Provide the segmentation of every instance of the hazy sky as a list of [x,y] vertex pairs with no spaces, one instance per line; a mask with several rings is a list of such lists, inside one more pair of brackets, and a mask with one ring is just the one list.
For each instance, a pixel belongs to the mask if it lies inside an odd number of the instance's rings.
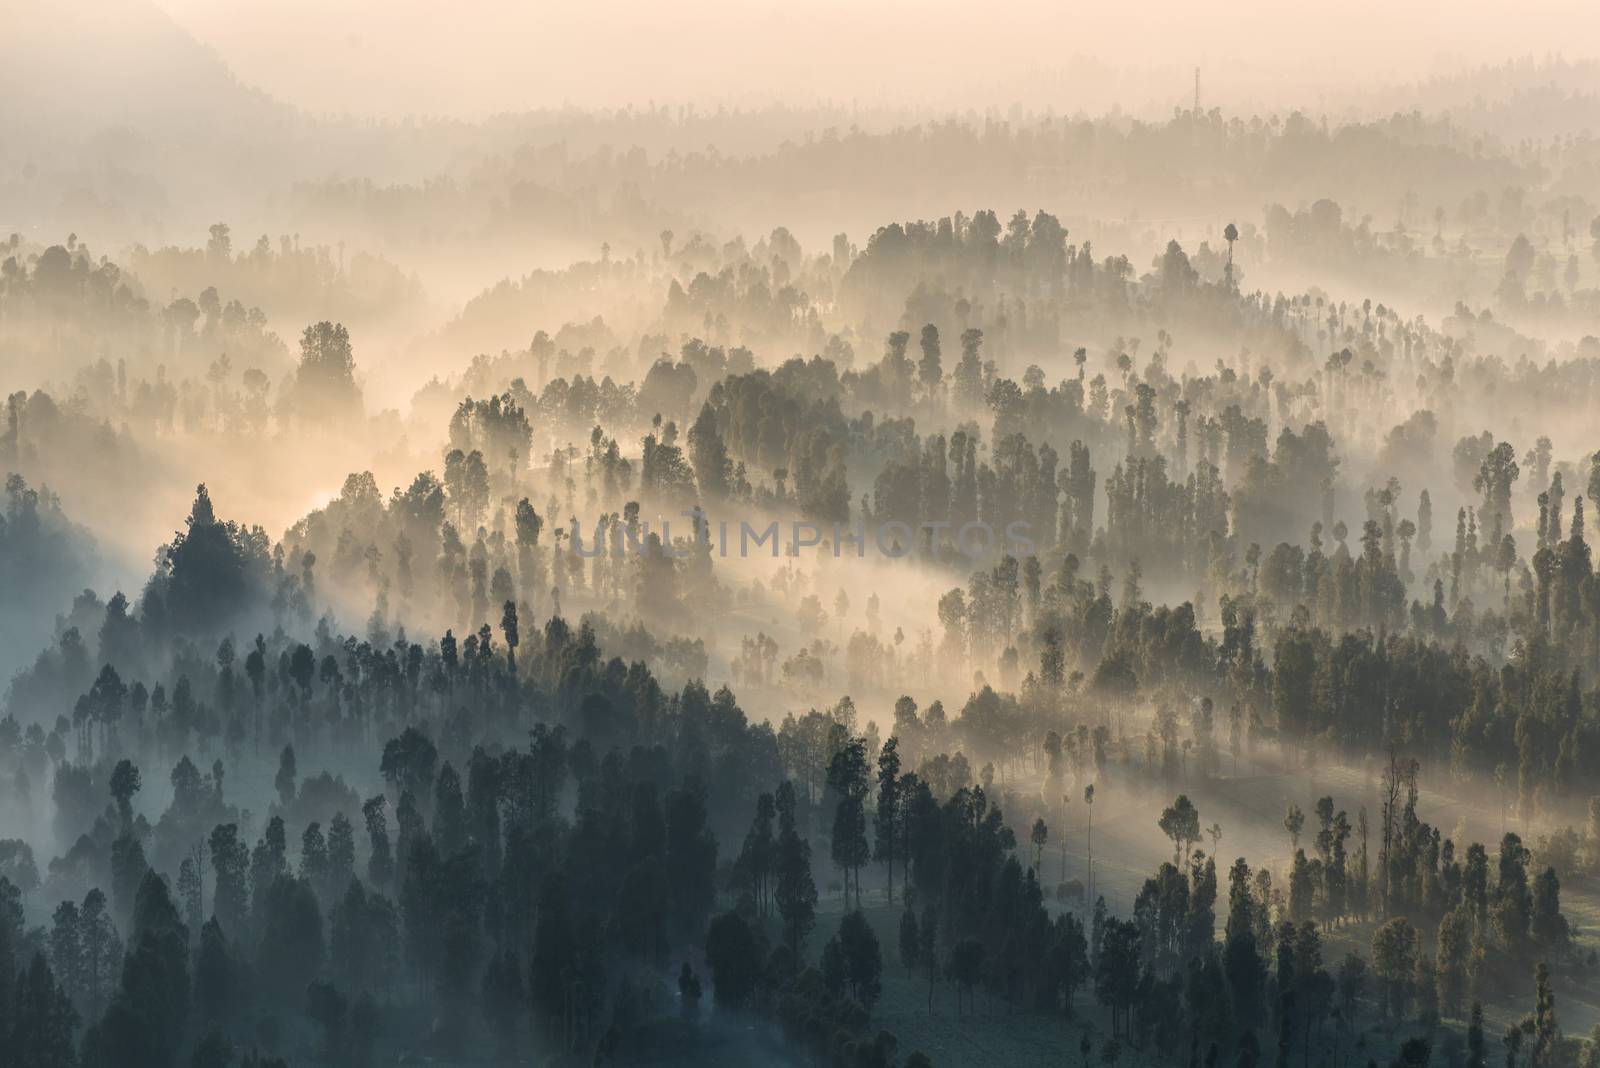
[[645,102],[752,103],[776,98],[982,106],[1024,99],[1069,110],[1085,99],[1096,109],[1107,99],[1164,109],[1192,92],[1185,72],[1198,63],[1211,101],[1269,100],[1279,90],[1306,104],[1327,88],[1412,81],[1446,67],[1565,52],[1569,59],[1600,53],[1600,5],[1593,0],[1354,0],[1335,4],[1250,0],[1201,5],[1187,0],[1085,4],[1069,0],[1010,0],[982,5],[956,0],[679,0],[671,3],[553,0],[156,0],[185,26],[216,49],[244,80],[310,110],[401,116],[412,113],[469,115],[561,104],[611,106]]

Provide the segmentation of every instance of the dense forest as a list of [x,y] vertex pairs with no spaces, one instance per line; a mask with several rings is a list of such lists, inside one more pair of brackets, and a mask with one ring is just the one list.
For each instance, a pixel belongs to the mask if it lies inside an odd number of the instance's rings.
[[[799,101],[704,109],[649,103],[398,122],[301,110],[248,87],[174,15],[117,0],[117,33],[38,4],[14,16],[41,50],[82,49],[81,71],[0,124],[0,822],[0,1068],[271,1068],[427,1064],[1178,1068],[1595,1068],[1600,1065],[1600,574],[1588,541],[1600,501],[1600,70],[1592,60],[1516,59],[1244,111],[1200,100],[1199,72],[1159,111],[1038,95],[1005,112]],[[114,108],[94,58],[144,69]]]

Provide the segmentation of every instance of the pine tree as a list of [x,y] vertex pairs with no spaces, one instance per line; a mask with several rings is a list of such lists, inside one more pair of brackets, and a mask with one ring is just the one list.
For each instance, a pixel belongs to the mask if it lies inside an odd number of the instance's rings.
[[715,876],[717,857],[717,841],[706,825],[705,790],[698,780],[690,779],[679,789],[667,794],[665,806],[666,840],[663,866],[669,887],[669,908],[680,939],[697,937],[704,928],[715,902],[716,891]]
[[328,863],[327,888],[327,900],[335,902],[342,898],[354,876],[356,852],[353,826],[350,821],[341,811],[331,817],[327,839]]
[[153,871],[147,871],[136,897],[129,954],[125,960],[120,988],[102,1020],[84,1037],[84,1061],[95,1068],[118,1066],[159,1066],[171,1064],[181,1042],[191,997],[187,935],[163,879]]
[[86,1004],[87,996],[84,968],[84,954],[80,914],[77,904],[64,900],[54,911],[48,945],[53,974],[57,976],[64,990],[79,1004]]
[[715,412],[710,403],[705,402],[689,431],[690,458],[702,497],[709,503],[720,500],[728,494],[732,465],[718,427]]
[[299,876],[308,882],[325,899],[328,891],[330,863],[326,840],[319,823],[312,821],[306,828],[302,836]]
[[214,916],[201,927],[200,948],[195,967],[196,1010],[202,1020],[221,1024],[228,1020],[235,1006],[235,999],[241,992],[238,988],[238,969],[217,918]]
[[899,775],[901,765],[898,749],[898,739],[892,735],[884,744],[878,758],[878,786],[877,805],[874,820],[875,839],[873,857],[886,864],[888,901],[892,906],[894,899],[894,868],[897,857],[897,845],[902,836],[902,827],[904,818]]
[[1534,1042],[1530,1059],[1530,1068],[1551,1068],[1561,1041],[1561,1034],[1556,1012],[1554,994],[1548,965],[1542,961],[1537,965],[1535,974],[1536,992],[1536,1004],[1534,1018]]
[[75,1065],[74,1032],[78,1017],[69,997],[56,980],[43,954],[35,953],[29,966],[19,977],[16,988],[13,1021],[7,1041],[9,1062],[29,1068],[71,1068]]
[[280,803],[286,808],[292,803],[295,795],[297,777],[295,752],[292,745],[285,745],[280,754],[279,768],[274,778],[274,784],[279,796]]
[[815,922],[816,905],[818,897],[810,866],[810,844],[799,835],[796,825],[796,797],[792,782],[786,780],[778,786],[776,797],[779,829],[774,900],[784,924],[785,939],[791,951],[799,956],[809,933]]
[[755,904],[757,915],[763,917],[767,916],[771,908],[772,876],[776,858],[774,827],[776,809],[774,797],[769,793],[762,793],[757,798],[756,813],[746,834],[736,866],[742,878],[747,880]]
[[919,342],[922,355],[918,362],[918,375],[925,391],[931,395],[937,390],[941,382],[942,375],[940,334],[937,327],[931,323],[922,326]]
[[368,878],[375,889],[385,890],[392,885],[395,870],[385,809],[386,799],[381,793],[369,799],[363,805],[363,813],[368,834],[370,853],[368,867]]
[[1566,949],[1570,935],[1568,922],[1561,912],[1560,901],[1560,882],[1553,867],[1547,867],[1535,881],[1529,930],[1532,939],[1541,951],[1557,956]]
[[855,883],[856,905],[860,905],[859,871],[870,856],[866,838],[865,802],[868,774],[865,744],[860,738],[849,740],[832,755],[827,771],[827,785],[836,798],[831,840],[831,858],[845,874],[845,892],[848,899],[853,874]]
[[1243,858],[1238,858],[1230,871],[1229,915],[1226,922],[1223,955],[1225,973],[1238,1020],[1250,1020],[1258,1018],[1265,988],[1266,976],[1255,932],[1257,926],[1255,912],[1257,907],[1251,885],[1251,871]]

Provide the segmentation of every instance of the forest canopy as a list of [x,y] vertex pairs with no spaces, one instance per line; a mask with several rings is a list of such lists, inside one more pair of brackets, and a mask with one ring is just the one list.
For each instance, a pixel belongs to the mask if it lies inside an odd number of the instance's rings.
[[[1593,11],[1452,12],[1447,39],[1399,9],[1244,12],[1224,62],[1174,55],[1220,32],[1178,9],[1141,58],[1093,19],[1024,5],[976,13],[853,6],[847,33],[829,4],[783,20],[769,12],[622,12],[600,46],[578,13],[531,38],[513,4],[429,13],[113,0],[99,8],[23,3],[0,128],[0,473],[0,1068],[362,1068],[369,1065],[1052,1066],[1591,1068],[1600,1063],[1600,576],[1589,541],[1600,491],[1600,68],[1593,57],[1523,59],[1597,37]],[[1422,76],[1422,36],[1464,49]],[[712,68],[730,79],[719,95],[692,95]],[[524,38],[515,87],[496,65]],[[438,111],[393,112],[420,91]]]

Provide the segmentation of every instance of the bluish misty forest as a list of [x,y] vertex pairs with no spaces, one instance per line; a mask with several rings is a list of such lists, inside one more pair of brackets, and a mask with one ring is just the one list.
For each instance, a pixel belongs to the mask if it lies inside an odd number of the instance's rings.
[[[1600,1068],[1600,577],[1589,542],[1600,506],[1600,61],[1555,52],[1600,39],[1600,19],[1575,7],[1536,59],[1513,47],[1379,75],[1328,60],[1329,82],[1252,82],[1267,61],[1041,58],[1011,105],[948,103],[901,57],[882,56],[874,94],[805,92],[686,97],[617,77],[630,107],[555,94],[470,113],[366,113],[306,74],[323,108],[252,83],[264,61],[191,3],[0,0],[0,32],[21,54],[0,67],[0,1068],[362,1068],[381,1065],[1207,1068]],[[362,66],[389,36],[329,38],[315,17],[239,3],[232,17],[302,31],[308,72],[332,40]],[[1029,24],[974,10],[974,47],[1023,47]],[[729,54],[772,55],[788,23],[772,13],[772,39],[730,21]],[[643,47],[633,35],[617,51],[548,58],[557,66],[619,64]]]

